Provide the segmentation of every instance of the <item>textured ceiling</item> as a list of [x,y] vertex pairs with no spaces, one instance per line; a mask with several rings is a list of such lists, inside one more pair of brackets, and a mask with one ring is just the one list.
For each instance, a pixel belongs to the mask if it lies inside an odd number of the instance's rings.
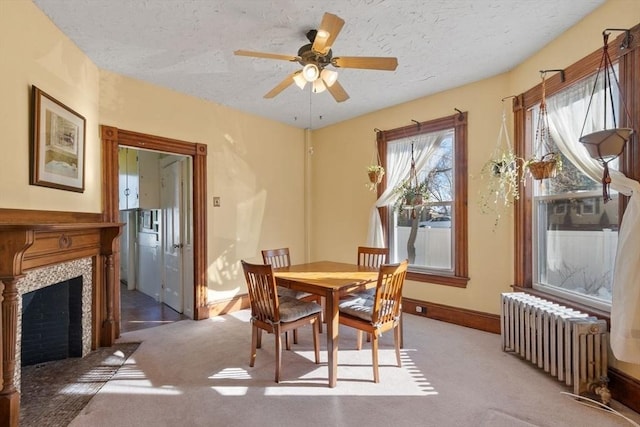
[[[506,72],[540,49],[606,1],[603,0],[278,0],[32,0],[42,11],[101,68],[294,126],[316,129],[367,113]],[[336,103],[328,92],[312,94],[308,85],[303,91],[293,84],[273,99],[263,99],[264,95],[300,66],[295,62],[234,56],[233,50],[243,49],[295,56],[302,45],[307,44],[306,32],[319,26],[324,12],[330,12],[344,19],[345,24],[333,46],[333,56],[396,56],[399,64],[394,72],[339,68],[339,81],[351,97],[346,102]]]

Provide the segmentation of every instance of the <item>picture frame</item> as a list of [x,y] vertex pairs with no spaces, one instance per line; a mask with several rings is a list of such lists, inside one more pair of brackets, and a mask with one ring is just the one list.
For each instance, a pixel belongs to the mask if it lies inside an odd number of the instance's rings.
[[35,86],[32,86],[32,139],[30,157],[31,162],[30,184],[75,192],[84,192],[85,175],[84,171],[85,155],[86,121],[84,117]]

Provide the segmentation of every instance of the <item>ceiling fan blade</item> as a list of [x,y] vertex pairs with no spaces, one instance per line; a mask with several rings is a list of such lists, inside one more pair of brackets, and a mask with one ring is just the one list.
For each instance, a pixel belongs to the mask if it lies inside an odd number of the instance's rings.
[[343,102],[350,98],[349,97],[349,96],[346,92],[342,86],[338,81],[335,81],[331,86],[327,86],[327,89],[331,94],[337,102]]
[[260,52],[251,51],[243,50],[236,50],[233,54],[240,56],[244,56],[262,58],[281,60],[285,60],[295,62],[298,58],[294,56],[279,54]]
[[325,13],[316,34],[312,47],[312,51],[325,55],[331,48],[336,38],[344,25],[345,21],[336,15],[329,13]]
[[296,73],[298,73],[298,71],[295,72],[290,74],[282,81],[279,84],[266,94],[265,93],[264,98],[272,98],[279,94],[281,92],[295,82],[293,78]]
[[398,63],[397,58],[393,57],[337,57],[332,59],[332,64],[337,67],[346,68],[369,69],[393,71],[397,68]]

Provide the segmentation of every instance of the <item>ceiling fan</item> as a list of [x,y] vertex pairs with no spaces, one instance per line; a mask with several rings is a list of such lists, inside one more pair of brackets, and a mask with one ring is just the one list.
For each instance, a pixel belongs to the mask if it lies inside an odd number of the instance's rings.
[[298,62],[303,68],[290,74],[280,83],[265,95],[264,98],[272,98],[294,83],[302,89],[307,83],[311,83],[313,93],[320,93],[327,89],[337,102],[342,102],[348,100],[349,96],[337,80],[338,72],[327,67],[367,69],[394,71],[398,65],[396,57],[366,57],[350,56],[334,57],[331,48],[344,24],[344,20],[332,13],[325,13],[318,30],[309,30],[306,35],[310,43],[303,46],[298,50],[297,56],[242,50],[233,51],[235,55]]

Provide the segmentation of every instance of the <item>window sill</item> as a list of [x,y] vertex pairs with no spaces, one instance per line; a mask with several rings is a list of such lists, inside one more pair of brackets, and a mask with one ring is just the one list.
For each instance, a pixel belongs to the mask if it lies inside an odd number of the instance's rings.
[[467,277],[455,276],[450,276],[430,274],[408,271],[406,278],[409,280],[420,282],[426,282],[441,285],[463,288],[467,288],[467,282],[471,279]]

